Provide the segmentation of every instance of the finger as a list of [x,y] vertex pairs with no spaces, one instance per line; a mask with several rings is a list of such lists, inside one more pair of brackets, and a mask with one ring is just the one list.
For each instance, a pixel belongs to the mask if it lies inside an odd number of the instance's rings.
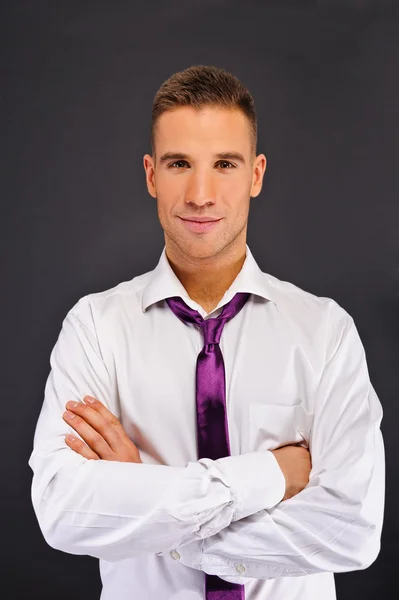
[[[95,398],[90,396],[85,396],[83,399],[85,404],[104,417],[104,419],[107,424],[102,431],[104,436],[115,453],[114,460],[138,462],[142,462],[138,448],[131,439],[125,430],[120,421],[105,405]],[[116,432],[116,438],[114,432]]]
[[74,407],[73,412],[70,410],[65,411],[62,416],[65,422],[73,428],[87,444],[91,450],[97,453],[100,458],[108,459],[113,455],[113,451],[100,432],[95,429],[82,417],[77,414],[78,407]]
[[[95,405],[94,403],[86,403],[71,401],[66,404],[66,408],[75,413],[85,420],[96,431],[101,434],[108,444],[111,449],[116,452],[120,446],[122,440],[126,439],[126,435],[117,417],[110,412],[106,407],[99,402]],[[88,399],[87,395],[84,399]],[[99,410],[94,407],[97,406]]]
[[84,403],[86,404],[103,416],[104,419],[116,430],[119,435],[119,437],[124,438],[128,437],[121,423],[117,417],[102,403],[97,399],[88,395],[83,398]]
[[78,453],[85,458],[98,460],[100,457],[88,447],[85,443],[74,436],[68,434],[65,438],[66,444],[73,450]]
[[[117,441],[119,442],[121,440],[126,442],[131,443],[131,440],[127,434],[117,416],[112,413],[104,404],[95,398],[91,396],[85,396],[83,400],[85,404],[100,414],[106,421],[110,427],[108,432],[110,436],[109,440],[107,440],[111,447],[116,451],[116,449],[112,444]],[[117,435],[115,438],[112,432],[116,431]]]

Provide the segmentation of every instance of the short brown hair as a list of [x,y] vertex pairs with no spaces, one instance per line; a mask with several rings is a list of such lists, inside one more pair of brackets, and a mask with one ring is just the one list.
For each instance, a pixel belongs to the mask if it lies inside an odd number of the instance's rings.
[[248,90],[237,77],[223,69],[212,65],[195,65],[173,74],[160,87],[155,95],[152,108],[151,139],[152,154],[155,158],[155,136],[157,120],[163,112],[179,106],[191,106],[198,109],[208,105],[241,110],[248,119],[250,123],[252,142],[252,155],[256,157],[257,141],[257,120],[254,99]]

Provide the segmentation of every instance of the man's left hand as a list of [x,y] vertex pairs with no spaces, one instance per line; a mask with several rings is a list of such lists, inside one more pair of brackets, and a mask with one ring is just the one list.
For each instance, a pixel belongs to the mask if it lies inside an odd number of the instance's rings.
[[98,400],[86,395],[83,402],[68,401],[66,405],[67,410],[63,415],[64,421],[69,425],[80,435],[82,439],[76,437],[73,441],[70,435],[65,436],[65,441],[71,449],[88,459],[101,459],[114,461],[142,463],[138,449],[128,436],[117,417]]

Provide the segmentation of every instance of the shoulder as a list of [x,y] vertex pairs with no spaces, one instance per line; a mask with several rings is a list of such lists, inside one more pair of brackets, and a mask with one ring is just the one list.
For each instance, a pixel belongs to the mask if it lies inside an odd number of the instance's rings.
[[87,294],[81,297],[70,309],[67,316],[76,319],[88,327],[94,326],[96,322],[103,321],[113,321],[125,314],[130,316],[136,312],[141,312],[141,292],[149,280],[151,271],[138,275],[131,279],[121,282],[110,288],[100,291]]
[[271,274],[264,273],[266,285],[270,290],[271,298],[274,302],[279,318],[293,337],[311,352],[312,347],[324,348],[326,352],[337,346],[347,330],[354,326],[353,317],[335,299],[325,296],[319,296],[298,286],[293,283],[279,279]]
[[330,297],[324,296],[319,296],[298,286],[291,282],[280,279],[268,273],[263,273],[267,285],[270,289],[272,294],[271,299],[275,301],[276,307],[280,312],[288,318],[303,319],[307,322],[311,322],[318,319],[335,321],[351,319],[352,318],[349,314],[337,301]]

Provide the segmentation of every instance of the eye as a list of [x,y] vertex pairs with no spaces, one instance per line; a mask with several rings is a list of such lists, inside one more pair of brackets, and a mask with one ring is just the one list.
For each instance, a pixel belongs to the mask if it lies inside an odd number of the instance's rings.
[[230,165],[231,167],[235,167],[234,166],[231,162],[227,161],[223,160],[225,161],[221,161],[217,164],[221,164],[221,163]]
[[175,165],[179,163],[186,163],[186,161],[184,160],[179,160],[175,161],[176,162],[170,164],[169,167],[173,167]]
[[[222,160],[224,161],[220,161],[216,164],[222,164],[229,165],[228,169],[229,168],[234,168],[235,166],[234,164],[228,161]],[[169,165],[169,168],[175,167],[175,165],[177,165],[180,163],[186,163],[187,165],[187,161],[183,160],[177,160]],[[227,169],[222,169],[225,170]],[[178,168],[177,166],[176,168]]]

